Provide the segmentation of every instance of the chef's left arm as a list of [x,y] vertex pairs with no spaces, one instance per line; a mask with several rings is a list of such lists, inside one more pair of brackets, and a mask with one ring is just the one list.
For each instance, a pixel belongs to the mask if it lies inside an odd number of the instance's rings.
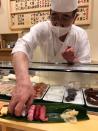
[[84,30],[83,34],[81,34],[81,35],[77,42],[77,50],[75,54],[75,57],[74,62],[85,63],[91,63],[91,54],[90,45],[87,34]]
[[69,63],[74,63],[72,64],[77,63],[91,63],[90,45],[87,34],[84,30],[83,32],[79,32],[78,36],[77,34],[76,42],[75,42],[73,47],[71,46],[66,47],[63,53],[62,54],[63,58]]

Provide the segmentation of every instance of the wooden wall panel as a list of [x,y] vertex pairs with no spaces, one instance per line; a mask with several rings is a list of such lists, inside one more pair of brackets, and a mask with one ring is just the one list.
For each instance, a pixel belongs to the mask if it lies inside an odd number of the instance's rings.
[[[41,21],[44,21],[48,19],[50,14],[50,10],[51,0],[8,0],[9,6],[9,24],[11,29],[22,29],[29,28],[33,25]],[[78,0],[79,6],[79,15],[77,19],[75,24],[78,25],[85,25],[90,24],[91,16],[91,10],[92,0]]]

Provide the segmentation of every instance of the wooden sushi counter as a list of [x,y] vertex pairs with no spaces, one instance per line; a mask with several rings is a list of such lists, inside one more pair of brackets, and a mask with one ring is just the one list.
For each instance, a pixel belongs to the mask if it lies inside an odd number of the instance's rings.
[[[90,119],[89,120],[79,121],[73,124],[74,123],[40,123],[22,122],[13,120],[9,119],[11,120],[0,118],[0,131],[88,131],[86,130],[93,131],[98,131],[98,113],[93,114],[89,112],[88,115]],[[2,102],[1,100],[0,102]]]
[[89,113],[88,114],[89,118],[90,118],[89,120],[79,121],[73,124],[74,123],[40,123],[22,122],[13,120],[9,119],[11,120],[0,118],[0,131],[88,131],[86,130],[91,131],[98,131],[98,113],[93,114]]
[[86,130],[93,131],[97,131],[98,129],[98,115],[97,113],[95,114],[89,114],[89,118],[91,119],[88,120],[77,122],[73,124],[71,123],[43,123],[39,124],[35,123],[24,122],[20,122],[11,120],[8,120],[0,118],[0,131],[88,131]]
[[93,131],[97,131],[98,129],[98,116],[93,115],[89,115],[90,119],[90,120],[78,122],[74,124],[68,123],[61,123],[45,124],[41,124],[29,123],[19,122],[8,120],[0,119],[0,131],[23,131],[21,130],[26,131],[88,131],[86,130]]

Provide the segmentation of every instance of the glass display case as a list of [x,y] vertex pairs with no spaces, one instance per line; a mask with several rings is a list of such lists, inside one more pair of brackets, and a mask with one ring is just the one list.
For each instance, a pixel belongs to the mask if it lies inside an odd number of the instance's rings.
[[[98,114],[98,85],[98,65],[96,64],[81,64],[69,65],[65,63],[39,63],[35,62],[31,63],[30,62],[29,68],[30,78],[32,82],[32,87],[38,92],[35,97],[35,102],[44,104],[47,109],[48,109],[48,118],[52,117],[49,122],[62,122],[60,117],[58,120],[57,116],[61,114],[62,110],[70,111],[69,108],[72,109],[78,110],[79,114],[80,114],[77,120],[85,120],[83,126],[84,128],[84,124],[88,126],[88,125],[92,125],[92,128],[90,127],[92,130],[94,126],[95,128],[96,126],[97,116],[90,115],[90,119],[86,124],[86,120],[88,120],[87,111],[86,113],[87,109],[91,113]],[[14,72],[14,71],[10,62],[2,61],[4,62],[0,62],[0,98],[4,100],[9,100],[11,97],[11,93],[14,88],[15,88],[16,78]],[[21,120],[23,124],[24,125],[20,126],[20,119],[12,116],[4,116],[2,120],[0,117],[1,122],[9,118],[4,124],[6,126],[10,125],[8,124],[10,123],[11,130],[13,130],[13,128],[16,128],[25,130],[34,129],[36,130],[37,127],[43,127],[46,131],[47,127],[46,125],[41,123],[41,124],[37,126],[37,121],[33,123],[26,124],[26,119],[22,118],[21,119]],[[64,125],[61,123],[61,125],[57,123],[56,126],[56,131],[59,126],[60,126],[60,130],[68,128],[64,122]],[[81,123],[75,124],[75,127],[81,129],[81,124],[83,123],[79,122]],[[51,124],[49,123],[49,130],[52,126],[52,130],[55,124]],[[6,127],[4,129],[10,129],[10,128]],[[0,124],[0,129],[3,128]],[[12,121],[15,120],[17,120],[17,122]],[[17,126],[13,126],[17,124]],[[73,118],[70,119],[73,120]],[[57,111],[58,108],[58,113]],[[30,129],[29,127],[30,124]]]
[[[97,108],[98,106],[98,65],[96,64],[79,64],[69,65],[65,63],[48,63],[32,62],[34,63],[30,63],[29,68],[30,75],[30,79],[32,82],[32,87],[34,87],[37,93],[35,97],[36,100],[42,100],[46,102],[52,102],[69,103],[81,105],[88,105],[86,106]],[[6,99],[10,99],[12,90],[15,86],[16,78],[14,72],[14,71],[10,62],[2,61],[0,63],[0,98]]]

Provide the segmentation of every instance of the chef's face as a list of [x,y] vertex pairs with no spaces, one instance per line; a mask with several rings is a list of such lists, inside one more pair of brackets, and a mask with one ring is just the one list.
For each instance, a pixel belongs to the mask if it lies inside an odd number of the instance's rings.
[[77,16],[76,13],[77,15],[77,10],[76,10],[72,12],[65,12],[67,13],[52,11],[54,10],[50,10],[50,19],[52,23],[52,25],[57,26],[64,27],[71,26],[74,22]]

